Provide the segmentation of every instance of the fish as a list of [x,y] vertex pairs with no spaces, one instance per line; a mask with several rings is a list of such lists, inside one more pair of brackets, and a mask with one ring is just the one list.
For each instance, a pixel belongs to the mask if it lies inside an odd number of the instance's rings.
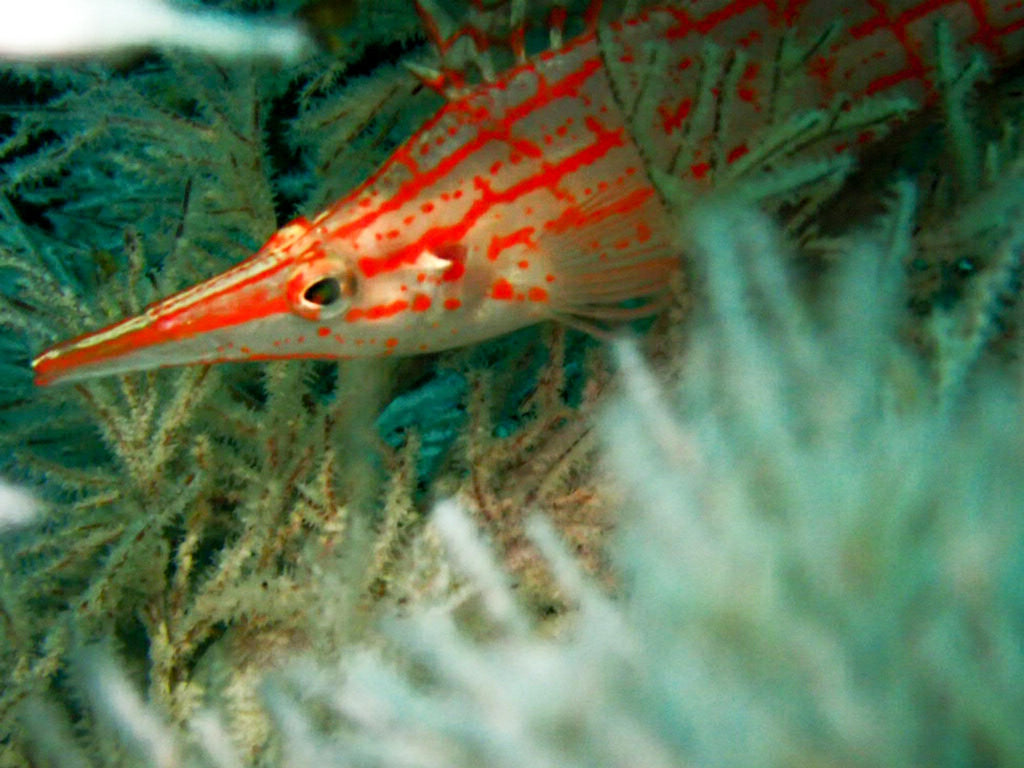
[[[655,181],[659,173],[712,189],[715,179],[756,152],[762,131],[790,113],[849,109],[865,99],[892,96],[922,106],[940,97],[935,65],[927,52],[940,19],[960,51],[980,50],[996,67],[1013,63],[1024,48],[1023,3],[974,0],[693,0],[649,9],[609,24],[599,24],[595,2],[579,35],[563,42],[564,9],[556,6],[549,20],[553,47],[526,57],[521,23],[514,37],[518,63],[496,77],[469,85],[461,73],[442,67],[419,75],[447,97],[444,105],[369,178],[313,218],[298,217],[273,234],[255,254],[219,275],[153,304],[136,316],[49,348],[32,361],[36,383],[41,386],[154,368],[233,361],[421,354],[472,344],[542,321],[561,321],[593,332],[662,309],[686,244],[678,242],[671,204]],[[849,138],[828,135],[819,151],[846,154],[875,136],[859,128]],[[420,4],[428,32],[442,56],[469,27],[445,37]],[[787,100],[778,99],[785,78]]]

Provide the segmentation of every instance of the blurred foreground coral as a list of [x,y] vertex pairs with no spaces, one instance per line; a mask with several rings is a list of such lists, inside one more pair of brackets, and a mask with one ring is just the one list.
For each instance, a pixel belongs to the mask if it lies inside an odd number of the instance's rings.
[[[298,656],[267,677],[261,699],[268,725],[267,745],[255,754],[243,752],[230,730],[231,708],[211,702],[177,729],[155,703],[145,704],[109,656],[81,651],[82,691],[113,746],[100,756],[77,749],[71,728],[37,700],[24,720],[40,758],[61,765],[140,762],[152,765],[610,766],[743,765],[1014,765],[1023,753],[1024,536],[1020,383],[1000,372],[982,376],[952,396],[898,337],[904,290],[897,253],[908,245],[909,186],[893,202],[889,225],[846,244],[844,270],[829,301],[811,309],[791,290],[778,231],[760,214],[727,205],[706,207],[688,226],[709,300],[675,382],[648,367],[634,342],[617,342],[618,388],[599,419],[607,472],[625,497],[614,537],[615,595],[583,572],[550,523],[536,516],[525,527],[571,610],[552,624],[524,610],[512,582],[465,507],[449,500],[436,504],[419,546],[437,547],[435,576],[448,586],[384,623],[382,640],[367,649],[351,648],[333,662]],[[315,598],[328,606],[337,596],[323,593]]]

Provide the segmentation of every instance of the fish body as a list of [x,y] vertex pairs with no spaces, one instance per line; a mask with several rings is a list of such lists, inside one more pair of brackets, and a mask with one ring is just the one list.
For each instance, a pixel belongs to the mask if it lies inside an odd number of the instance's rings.
[[[56,346],[32,361],[39,384],[173,365],[256,359],[412,354],[472,343],[550,318],[580,325],[649,313],[660,305],[680,251],[667,210],[650,178],[653,172],[667,172],[696,184],[712,182],[719,168],[742,161],[757,140],[758,130],[782,110],[826,107],[842,93],[850,100],[886,92],[924,102],[936,93],[923,40],[941,17],[964,46],[981,46],[998,65],[1014,60],[1024,45],[1024,12],[1014,4],[988,4],[981,0],[908,2],[797,0],[701,0],[651,10],[580,37],[522,63],[499,78],[455,95],[366,182],[311,220],[298,218],[274,234],[256,254],[219,276],[153,304],[138,316]],[[789,104],[777,102],[779,77],[797,78]],[[652,80],[653,41],[669,52]],[[710,63],[708,41],[726,53],[715,70]],[[701,92],[712,93],[714,104],[700,103]],[[644,132],[643,152],[633,138]]]

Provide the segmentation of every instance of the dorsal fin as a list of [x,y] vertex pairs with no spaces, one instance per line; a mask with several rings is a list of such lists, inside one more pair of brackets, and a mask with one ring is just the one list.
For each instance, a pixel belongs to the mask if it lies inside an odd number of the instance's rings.
[[[438,61],[409,63],[405,65],[426,85],[452,101],[464,95],[468,86],[478,82],[491,82],[504,66],[519,66],[527,61],[526,37],[530,21],[525,0],[502,0],[489,4],[479,0],[472,0],[473,16],[464,22],[454,19],[434,0],[414,0],[425,34],[436,52]],[[550,49],[562,48],[568,14],[567,4],[562,0],[552,5],[546,17]],[[590,0],[582,19],[585,34],[595,32],[599,21],[603,0]],[[495,50],[506,49],[504,61]],[[508,52],[513,60],[508,62]]]

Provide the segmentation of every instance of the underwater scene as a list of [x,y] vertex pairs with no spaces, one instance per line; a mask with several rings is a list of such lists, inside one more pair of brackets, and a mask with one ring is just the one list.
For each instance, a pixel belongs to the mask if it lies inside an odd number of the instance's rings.
[[43,0],[0,6],[0,766],[390,767],[1011,766],[1024,764],[1024,374],[1021,295],[1024,246],[1024,1],[962,0]]

